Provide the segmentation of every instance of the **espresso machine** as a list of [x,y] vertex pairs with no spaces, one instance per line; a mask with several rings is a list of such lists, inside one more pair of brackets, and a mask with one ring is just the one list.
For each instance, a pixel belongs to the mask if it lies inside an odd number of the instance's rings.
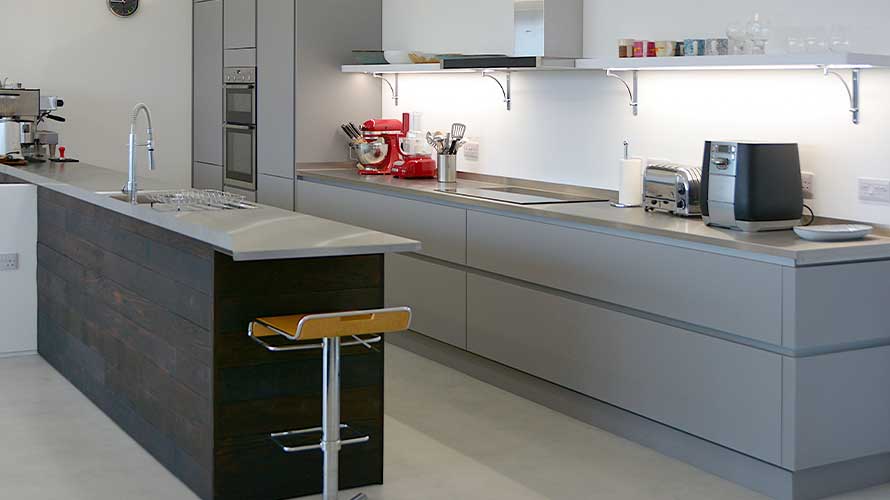
[[65,161],[57,156],[57,147],[59,143],[59,137],[57,132],[39,129],[39,125],[47,119],[65,123],[65,119],[54,113],[65,104],[62,99],[52,96],[41,97],[39,89],[15,88],[0,88],[0,137],[1,143],[0,150],[6,155],[13,154],[13,158],[32,162]]
[[0,130],[0,137],[3,141],[0,147],[4,154],[20,160],[24,155],[24,150],[32,145],[35,126],[40,114],[40,91],[36,89],[14,88],[0,88]]

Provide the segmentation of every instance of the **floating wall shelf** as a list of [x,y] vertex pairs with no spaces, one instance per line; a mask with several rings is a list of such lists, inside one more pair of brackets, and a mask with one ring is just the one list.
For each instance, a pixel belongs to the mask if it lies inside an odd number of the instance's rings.
[[[853,123],[859,124],[861,70],[875,68],[890,68],[890,56],[853,53],[828,53],[820,54],[753,55],[680,57],[579,59],[575,61],[539,58],[534,67],[501,67],[445,69],[442,64],[344,65],[342,71],[348,73],[364,73],[385,79],[393,92],[393,98],[398,106],[398,74],[409,74],[479,73],[498,82],[509,110],[512,102],[510,80],[511,73],[521,71],[606,71],[607,76],[620,80],[628,90],[633,114],[637,116],[639,107],[638,71],[706,71],[793,70],[819,70],[826,76],[834,76],[840,79],[848,93]],[[495,77],[496,72],[506,74],[505,84]],[[850,82],[841,74],[841,70],[851,70]],[[621,76],[621,72],[632,72],[631,82]],[[388,74],[394,75],[394,84],[383,76]]]
[[[575,59],[558,59],[535,57],[521,58],[487,57],[485,58],[463,59],[456,61],[456,65],[472,67],[445,68],[445,63],[417,64],[344,65],[340,68],[343,73],[362,73],[381,78],[391,89],[395,105],[398,106],[399,96],[399,74],[443,74],[466,73],[480,73],[484,78],[494,80],[502,91],[504,102],[508,111],[512,109],[512,102],[511,73],[516,72],[543,71],[560,71],[575,70]],[[515,61],[524,65],[509,66],[496,63],[509,63]],[[477,67],[481,63],[493,63],[492,66]],[[504,74],[503,80],[499,78],[497,74]],[[393,75],[392,81],[384,75]]]

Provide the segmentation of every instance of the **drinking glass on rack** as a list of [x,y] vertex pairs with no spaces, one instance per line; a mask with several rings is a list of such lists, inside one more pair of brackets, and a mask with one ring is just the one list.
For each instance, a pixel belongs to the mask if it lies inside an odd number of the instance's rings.
[[765,55],[770,35],[770,27],[768,21],[761,17],[759,13],[755,13],[753,17],[746,26],[746,43],[745,47],[746,53],[754,55]]
[[728,53],[731,55],[741,55],[746,53],[746,35],[745,30],[740,23],[732,23],[727,29],[727,37],[729,40],[729,44]]
[[829,40],[829,51],[837,53],[845,53],[850,51],[850,42],[847,36],[847,32],[845,27],[841,25],[832,25],[830,29]]
[[819,54],[828,52],[828,40],[826,31],[824,27],[817,27],[810,29],[805,39],[806,45],[806,52]]
[[789,30],[786,40],[786,52],[790,54],[800,54],[806,52],[806,37],[804,32],[799,28],[793,28]]

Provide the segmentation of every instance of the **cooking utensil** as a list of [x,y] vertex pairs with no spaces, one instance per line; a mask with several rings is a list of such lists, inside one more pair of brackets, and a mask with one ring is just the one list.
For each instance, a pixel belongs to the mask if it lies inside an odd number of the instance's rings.
[[351,122],[347,124],[357,137],[361,137],[363,136],[362,132],[359,128],[358,126]]
[[463,139],[467,128],[465,124],[459,123],[453,123],[451,132],[452,136],[455,141],[459,141]]
[[351,129],[347,126],[345,125],[341,125],[341,130],[346,134],[349,139],[354,141],[356,138],[354,134]]

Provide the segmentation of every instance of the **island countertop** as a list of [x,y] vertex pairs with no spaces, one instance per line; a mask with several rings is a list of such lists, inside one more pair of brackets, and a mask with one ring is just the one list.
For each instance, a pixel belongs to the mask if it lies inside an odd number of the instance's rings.
[[[133,205],[109,197],[113,193],[119,193],[126,182],[127,174],[83,163],[69,164],[45,163],[18,167],[0,165],[0,173],[46,188],[206,243],[239,261],[373,254],[416,251],[420,249],[420,242],[375,231],[259,204],[256,209],[170,212],[159,211],[148,205]],[[140,191],[171,189],[171,186],[149,179],[139,178]]]
[[[494,211],[506,215],[531,218],[539,221],[597,231],[612,232],[625,237],[641,239],[656,239],[661,243],[695,247],[719,253],[731,254],[792,267],[890,259],[890,239],[882,234],[876,234],[859,241],[834,243],[803,241],[792,231],[748,233],[706,226],[700,218],[684,218],[661,213],[649,213],[640,208],[620,209],[603,202],[523,206],[484,199],[474,198],[439,191],[441,185],[434,179],[398,179],[387,176],[362,176],[349,164],[314,164],[301,164],[297,170],[298,178],[336,185],[386,193],[480,210]],[[511,184],[514,180],[462,173],[456,186],[480,188]],[[614,192],[590,189],[603,197],[614,196]],[[517,181],[526,184],[531,181]]]

